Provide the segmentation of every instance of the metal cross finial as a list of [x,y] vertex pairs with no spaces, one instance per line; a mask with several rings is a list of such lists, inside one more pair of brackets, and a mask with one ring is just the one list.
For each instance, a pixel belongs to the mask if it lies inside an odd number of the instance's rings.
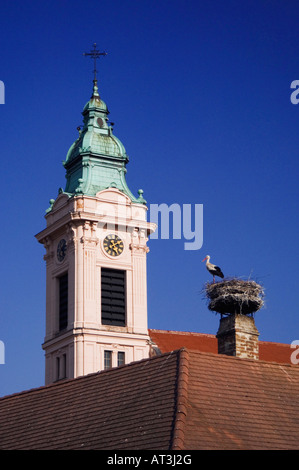
[[100,58],[100,56],[104,56],[108,54],[105,52],[100,52],[100,51],[96,49],[96,43],[94,43],[93,46],[93,50],[92,50],[88,53],[83,53],[84,56],[90,56],[94,61],[94,80],[97,80],[97,75],[96,60]]

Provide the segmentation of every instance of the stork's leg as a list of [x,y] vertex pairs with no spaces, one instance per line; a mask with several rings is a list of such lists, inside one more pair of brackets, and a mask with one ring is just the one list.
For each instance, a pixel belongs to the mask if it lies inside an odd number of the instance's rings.
[[213,276],[213,283],[215,283],[215,276]]

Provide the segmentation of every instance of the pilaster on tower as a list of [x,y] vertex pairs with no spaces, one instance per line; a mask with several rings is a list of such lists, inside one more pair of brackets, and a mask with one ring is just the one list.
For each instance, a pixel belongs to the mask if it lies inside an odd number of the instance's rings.
[[140,189],[138,198],[130,191],[125,180],[126,166],[129,160],[123,144],[114,135],[108,118],[109,110],[99,95],[95,79],[92,95],[83,110],[83,126],[77,138],[68,151],[64,164],[67,180],[65,190],[60,189],[58,197],[50,202],[50,206],[46,212],[46,228],[36,235],[37,240],[44,245],[46,252],[44,258],[46,262],[46,331],[43,346],[46,359],[46,384],[65,378],[72,378],[148,357],[149,353],[149,341],[147,319],[147,293],[146,264],[148,235],[157,228],[146,220],[147,206]]

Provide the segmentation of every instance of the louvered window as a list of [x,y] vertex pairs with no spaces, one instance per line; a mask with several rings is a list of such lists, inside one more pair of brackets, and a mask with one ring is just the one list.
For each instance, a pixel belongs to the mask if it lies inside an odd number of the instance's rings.
[[105,268],[101,268],[101,300],[102,324],[106,325],[125,326],[126,322],[126,272],[122,270],[118,270]]
[[60,277],[59,278],[59,330],[62,330],[66,328],[68,323],[68,275],[67,273]]

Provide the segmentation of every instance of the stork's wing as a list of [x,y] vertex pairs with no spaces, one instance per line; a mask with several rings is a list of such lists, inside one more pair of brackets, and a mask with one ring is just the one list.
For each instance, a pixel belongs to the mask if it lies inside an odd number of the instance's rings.
[[223,278],[224,278],[224,275],[221,270],[220,267],[216,266],[214,266],[215,274],[220,277]]

